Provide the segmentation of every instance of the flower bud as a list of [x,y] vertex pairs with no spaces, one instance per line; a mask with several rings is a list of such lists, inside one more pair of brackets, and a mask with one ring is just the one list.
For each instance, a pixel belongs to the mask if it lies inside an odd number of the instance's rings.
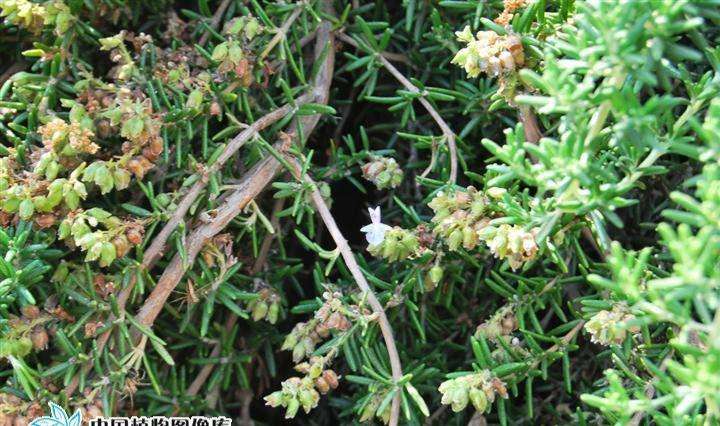
[[481,413],[484,413],[488,405],[487,402],[487,398],[485,392],[481,390],[476,388],[472,388],[469,392],[469,396],[470,400],[477,411]]
[[25,319],[32,320],[38,318],[40,314],[40,312],[39,308],[35,305],[24,305],[21,310],[22,314]]
[[447,240],[447,244],[449,249],[454,251],[458,248],[463,240],[464,236],[462,231],[459,229],[454,229],[456,230],[452,231],[448,239]]
[[468,250],[473,249],[477,244],[478,239],[476,231],[472,228],[468,227],[464,227],[462,231],[463,235],[463,247]]
[[320,377],[316,378],[314,383],[316,388],[320,393],[324,395],[325,394],[330,390],[330,387],[323,377]]
[[322,364],[319,362],[314,362],[310,367],[308,373],[309,377],[313,379],[319,377],[322,373],[323,372],[322,368]]
[[430,270],[429,273],[430,281],[435,285],[436,285],[440,282],[442,278],[444,273],[443,268],[438,265],[434,265]]
[[281,348],[281,350],[288,350],[295,347],[297,343],[297,336],[294,330],[292,332],[287,335],[285,339]]
[[267,319],[271,324],[275,324],[277,322],[279,314],[280,307],[280,303],[276,301],[270,304],[267,315]]
[[375,184],[378,189],[393,188],[397,187],[402,182],[403,176],[403,172],[395,160],[391,158],[377,157],[370,162],[362,166],[363,177]]
[[296,399],[292,399],[288,401],[287,405],[285,418],[288,419],[294,418],[300,406],[300,402]]
[[497,187],[491,187],[486,190],[486,192],[491,198],[498,199],[502,198],[503,196],[507,191],[505,188]]
[[34,328],[31,334],[31,338],[33,346],[37,350],[43,350],[47,348],[49,338],[46,331],[43,327],[39,326]]
[[328,369],[328,370],[323,371],[322,375],[323,379],[327,382],[332,389],[334,389],[338,387],[339,383],[337,374],[332,369]]
[[252,311],[252,316],[254,321],[258,321],[264,318],[268,312],[268,306],[266,302],[261,300],[259,300],[255,305]]
[[292,357],[294,362],[298,362],[304,358],[306,352],[305,347],[303,343],[297,343],[293,348],[293,355]]
[[314,408],[317,404],[319,400],[319,394],[313,389],[306,389],[301,390],[298,395],[298,399],[300,402],[305,412],[307,413]]
[[264,398],[265,400],[265,405],[269,405],[271,407],[278,407],[282,404],[283,400],[283,392],[281,391],[275,391],[269,395]]

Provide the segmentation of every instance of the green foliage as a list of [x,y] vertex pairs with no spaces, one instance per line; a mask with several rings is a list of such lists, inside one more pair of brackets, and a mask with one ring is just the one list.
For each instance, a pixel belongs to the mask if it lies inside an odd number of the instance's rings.
[[[219,414],[273,425],[289,417],[302,424],[344,424],[364,422],[475,424],[717,424],[720,420],[720,100],[718,1],[481,0],[445,1],[211,1],[183,2],[0,0],[0,250],[0,424],[23,424],[53,401],[87,416]],[[397,352],[385,338],[391,329]]]

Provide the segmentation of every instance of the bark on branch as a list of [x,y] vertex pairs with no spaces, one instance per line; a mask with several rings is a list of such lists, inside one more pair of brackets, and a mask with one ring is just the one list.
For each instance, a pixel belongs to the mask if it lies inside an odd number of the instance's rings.
[[[253,167],[242,179],[236,188],[216,211],[212,221],[201,225],[191,232],[185,245],[186,257],[185,262],[178,253],[173,258],[161,276],[157,284],[136,315],[136,320],[142,324],[150,327],[160,312],[170,294],[175,288],[186,271],[188,265],[192,265],[196,257],[206,242],[223,230],[232,219],[271,182],[282,166],[274,157],[268,156]],[[329,22],[322,22],[319,28],[315,46],[315,58],[325,58],[307,94],[310,102],[327,103],[334,69],[334,36]],[[300,126],[305,137],[310,134],[319,121],[320,115],[310,115],[296,119],[291,127],[293,131]],[[275,143],[275,148],[281,152],[286,149],[284,140]]]
[[[239,134],[230,142],[218,159],[188,191],[169,220],[144,254],[140,273],[152,267],[159,258],[168,239],[207,184],[210,175],[221,168],[224,163],[248,140],[260,131],[289,114],[299,105],[309,102],[327,102],[331,82],[334,70],[334,37],[329,23],[321,23],[316,36],[315,57],[319,58],[327,47],[328,51],[310,90],[295,101],[295,105],[286,105],[273,111],[262,117]],[[193,232],[188,240],[185,248],[188,255],[188,265],[191,265],[204,242],[218,233],[256,196],[268,185],[280,168],[279,163],[272,157],[268,157],[257,164],[245,175],[238,186],[219,209],[215,220],[211,223],[202,225]],[[141,323],[150,325],[158,315],[165,301],[184,274],[185,269],[177,254],[168,266],[138,314]],[[77,389],[82,375],[87,375],[92,368],[92,363],[90,359],[65,388],[64,392],[69,398]],[[118,295],[118,305],[122,316],[133,291],[136,281],[134,277]],[[319,119],[319,115],[301,117],[300,124],[304,126],[305,135],[309,135]],[[108,342],[113,331],[112,327],[97,338],[98,353],[102,351]],[[275,147],[281,151],[283,142],[278,142]],[[116,321],[115,317],[111,315],[107,321]]]

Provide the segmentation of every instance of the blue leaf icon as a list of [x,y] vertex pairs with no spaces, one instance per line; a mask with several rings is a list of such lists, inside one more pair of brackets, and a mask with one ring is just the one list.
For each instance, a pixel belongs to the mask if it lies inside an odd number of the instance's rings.
[[82,416],[80,411],[78,409],[69,419],[64,409],[58,405],[52,402],[49,403],[51,416],[45,416],[35,419],[30,422],[29,426],[80,426],[82,421]]
[[50,402],[50,406],[51,416],[64,424],[67,424],[67,415],[62,407],[52,402]]
[[81,426],[82,418],[82,416],[80,410],[76,410],[76,412],[72,415],[68,421],[68,426]]

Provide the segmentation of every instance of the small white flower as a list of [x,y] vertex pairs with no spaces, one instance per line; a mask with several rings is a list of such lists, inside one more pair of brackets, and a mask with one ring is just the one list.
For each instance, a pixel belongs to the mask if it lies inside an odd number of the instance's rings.
[[378,245],[383,242],[385,234],[391,227],[385,224],[381,223],[381,214],[379,206],[374,209],[368,208],[370,218],[372,223],[361,228],[361,232],[366,233],[366,239],[370,245]]

